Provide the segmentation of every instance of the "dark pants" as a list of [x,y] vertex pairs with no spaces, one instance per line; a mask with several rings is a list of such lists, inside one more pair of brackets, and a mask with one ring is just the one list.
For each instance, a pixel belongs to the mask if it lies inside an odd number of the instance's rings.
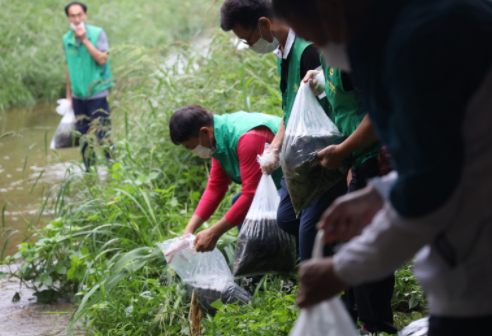
[[[291,200],[284,178],[282,178],[281,200],[277,214],[277,222],[280,228],[292,235],[296,238],[296,244],[301,262],[311,258],[314,243],[317,232],[316,227],[323,213],[332,203],[338,197],[347,193],[347,184],[345,179],[342,180],[313,201],[303,210],[297,218]],[[331,246],[325,245],[324,255],[332,255]]]
[[[82,100],[73,98],[73,107],[76,120],[76,127],[78,132],[83,136],[80,141],[80,146],[86,170],[88,171],[90,166],[95,164],[94,140],[88,137],[87,134],[92,130],[96,136],[98,142],[100,145],[103,139],[107,139],[109,145],[110,145],[109,136],[111,130],[110,113],[109,105],[106,97],[102,98],[89,100]],[[105,149],[105,154],[108,159],[110,157],[109,150]]]
[[[363,324],[366,329],[372,332],[386,332],[392,334],[396,333],[397,329],[393,323],[393,315],[391,305],[391,301],[394,289],[395,280],[394,275],[388,277],[379,281],[367,283],[349,288],[342,297],[343,300],[348,310],[355,322],[359,319]],[[349,184],[349,193],[366,187],[368,179],[375,177],[380,175],[377,158],[371,158],[352,170],[352,179]]]
[[429,320],[429,327],[428,336],[457,336],[468,335],[472,336],[487,335],[492,335],[492,315],[488,315],[490,316],[466,318],[446,317],[441,317],[431,316]]

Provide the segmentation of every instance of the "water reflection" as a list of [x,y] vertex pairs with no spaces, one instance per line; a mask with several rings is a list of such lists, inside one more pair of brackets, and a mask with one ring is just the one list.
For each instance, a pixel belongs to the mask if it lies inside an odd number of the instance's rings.
[[[49,144],[61,118],[55,111],[56,104],[40,104],[29,107],[11,109],[0,115],[0,136],[7,133],[11,135],[0,138],[0,211],[6,203],[5,216],[5,227],[11,229],[17,230],[21,233],[13,235],[10,239],[6,249],[5,256],[12,255],[16,252],[17,246],[24,238],[23,234],[31,219],[35,215],[43,201],[43,186],[45,196],[52,185],[62,180],[66,173],[67,169],[70,165],[69,161],[80,161],[80,155],[77,149],[66,149],[55,152],[49,149]],[[3,247],[5,235],[0,238],[0,251]],[[79,173],[80,168],[76,165],[72,168]],[[32,187],[37,182],[36,186],[32,191]],[[42,177],[38,178],[43,171]]]

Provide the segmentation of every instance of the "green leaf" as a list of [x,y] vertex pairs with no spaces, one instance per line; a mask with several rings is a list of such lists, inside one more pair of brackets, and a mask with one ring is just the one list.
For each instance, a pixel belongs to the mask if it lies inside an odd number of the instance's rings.
[[59,264],[57,264],[54,269],[58,274],[66,274],[67,272],[67,267],[63,265]]
[[13,297],[12,300],[12,302],[16,302],[20,301],[20,296],[18,292],[16,292]]
[[84,255],[84,256],[89,254],[89,251],[86,246],[83,246],[81,250],[82,255]]
[[51,287],[53,282],[52,283],[52,278],[50,277],[48,273],[46,273],[42,276],[41,277],[41,282],[46,286]]
[[157,178],[159,174],[155,172],[151,172],[147,177],[147,181],[149,181],[153,180]]
[[67,280],[73,279],[75,277],[76,267],[73,266],[68,270],[67,275]]
[[6,276],[8,275],[8,273],[2,272],[0,272],[0,279],[1,279]]
[[412,296],[409,302],[409,309],[411,309],[415,307],[418,303],[418,298],[417,300],[416,296]]
[[215,308],[219,310],[223,309],[225,306],[220,299],[216,301],[211,304],[211,307]]

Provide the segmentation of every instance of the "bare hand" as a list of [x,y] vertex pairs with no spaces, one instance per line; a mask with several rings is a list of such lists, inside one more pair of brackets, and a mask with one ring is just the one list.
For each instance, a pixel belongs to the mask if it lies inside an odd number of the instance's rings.
[[354,237],[361,234],[363,228],[371,223],[374,216],[383,207],[383,200],[377,191],[373,187],[369,186],[361,190],[342,196],[335,200],[322,216],[318,226],[318,230],[325,230],[324,238],[326,243],[330,243],[339,240],[348,241]]
[[325,168],[332,170],[334,170],[341,166],[347,155],[341,151],[339,145],[332,145],[322,150],[317,153],[317,157],[320,159],[319,164]]
[[312,259],[301,263],[299,276],[300,282],[300,291],[297,300],[297,305],[302,308],[306,308],[331,298],[339,293],[347,287],[349,286],[345,283],[335,274],[333,266],[333,258],[325,258],[323,259]]
[[213,227],[210,228],[200,232],[196,235],[195,244],[197,253],[198,252],[207,252],[212,251],[215,247],[220,236],[216,234],[215,233]]
[[74,33],[75,33],[75,36],[81,40],[82,41],[83,41],[87,38],[86,35],[86,28],[81,24],[79,25],[78,25]]
[[309,83],[309,86],[313,94],[313,95],[317,96],[321,95],[324,91],[325,90],[324,83],[319,81],[314,78],[322,72],[315,70],[309,70],[303,80],[304,83]]

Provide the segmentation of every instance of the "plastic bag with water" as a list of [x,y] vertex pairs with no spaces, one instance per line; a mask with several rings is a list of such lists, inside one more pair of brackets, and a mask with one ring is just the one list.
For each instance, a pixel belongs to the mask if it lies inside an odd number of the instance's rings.
[[196,291],[201,308],[205,312],[215,316],[216,310],[210,305],[215,301],[220,300],[226,304],[238,302],[245,304],[251,301],[251,296],[245,291],[234,283],[232,274],[224,256],[217,248],[210,252],[197,252],[194,245],[195,237],[192,233],[183,236],[168,240],[158,244],[163,253],[169,265],[179,276],[184,283],[194,288]]
[[[312,307],[305,309],[301,309],[299,316],[290,335],[291,336],[357,336],[355,327],[339,296],[334,298],[324,301]],[[322,258],[323,246],[323,231],[318,232],[313,252],[313,258]]]
[[346,178],[350,165],[347,160],[337,169],[330,170],[318,165],[317,153],[328,146],[339,144],[346,138],[328,117],[319,103],[310,90],[308,84],[301,83],[292,110],[284,136],[281,155],[281,163],[284,176],[294,209],[297,215],[315,199],[341,180]]
[[59,105],[55,108],[57,113],[63,116],[56,130],[52,140],[50,144],[50,149],[57,149],[77,147],[78,145],[78,139],[74,133],[76,130],[75,124],[76,122],[75,116],[70,101],[66,99],[60,99],[56,101]]

